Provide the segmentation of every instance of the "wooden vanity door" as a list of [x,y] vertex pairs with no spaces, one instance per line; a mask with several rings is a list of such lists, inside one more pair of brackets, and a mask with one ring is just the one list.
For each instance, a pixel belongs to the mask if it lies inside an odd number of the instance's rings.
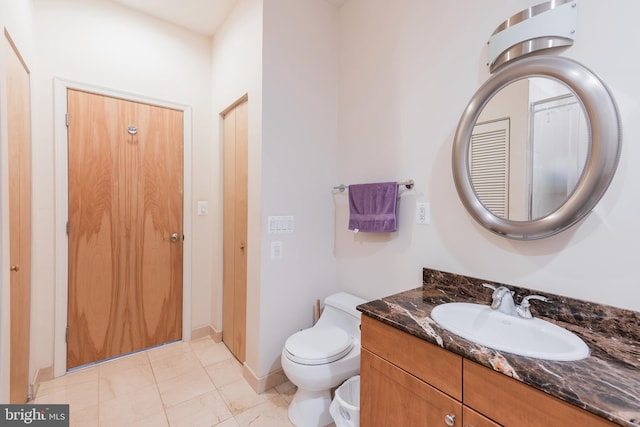
[[502,427],[498,424],[485,417],[469,408],[465,406],[463,408],[463,421],[462,426],[467,427]]
[[360,425],[370,427],[377,427],[400,426],[405,427],[446,426],[445,416],[455,416],[456,425],[461,425],[462,419],[462,404],[415,377],[380,358],[363,348],[361,354],[361,396]]

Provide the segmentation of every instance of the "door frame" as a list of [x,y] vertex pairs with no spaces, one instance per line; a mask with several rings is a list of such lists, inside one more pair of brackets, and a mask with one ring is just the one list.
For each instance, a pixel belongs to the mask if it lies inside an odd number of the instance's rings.
[[191,128],[192,116],[190,106],[97,86],[81,83],[54,77],[54,130],[55,184],[55,270],[54,339],[54,376],[59,377],[67,373],[67,350],[66,335],[68,308],[68,239],[66,228],[68,217],[68,155],[67,151],[68,139],[66,122],[67,102],[67,89],[74,89],[101,95],[183,111],[183,233],[184,237],[183,254],[183,293],[182,316],[182,341],[191,341],[191,296],[192,292],[191,273],[192,248],[191,238],[192,224],[191,213],[192,186],[190,175],[192,168],[192,132]]

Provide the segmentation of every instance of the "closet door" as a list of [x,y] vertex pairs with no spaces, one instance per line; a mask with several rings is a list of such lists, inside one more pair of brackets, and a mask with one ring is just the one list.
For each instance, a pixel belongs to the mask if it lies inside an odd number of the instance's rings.
[[245,362],[246,328],[247,243],[248,155],[248,104],[246,99],[223,113],[223,125],[224,139],[223,146],[224,190],[223,263],[223,341],[237,359],[241,362]]
[[31,256],[31,160],[30,75],[27,67],[10,37],[5,31],[5,50],[7,93],[8,148],[9,158],[9,229],[10,251],[10,303],[11,307],[10,322],[10,403],[25,403],[28,397],[29,367]]

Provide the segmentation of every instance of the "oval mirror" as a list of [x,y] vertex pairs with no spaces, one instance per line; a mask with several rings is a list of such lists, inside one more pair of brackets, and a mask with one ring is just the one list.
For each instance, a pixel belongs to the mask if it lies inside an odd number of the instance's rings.
[[562,57],[537,56],[522,59],[506,66],[488,80],[475,94],[465,109],[456,132],[453,151],[453,171],[456,187],[464,205],[474,219],[493,232],[513,239],[537,239],[555,234],[573,225],[587,214],[604,194],[615,172],[621,147],[619,118],[615,102],[604,84],[597,76],[577,62]]

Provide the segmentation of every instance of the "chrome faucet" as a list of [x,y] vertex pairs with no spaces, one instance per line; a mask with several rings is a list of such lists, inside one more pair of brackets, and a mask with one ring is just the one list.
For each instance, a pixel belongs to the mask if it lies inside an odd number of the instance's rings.
[[523,298],[520,305],[516,306],[513,297],[514,292],[504,286],[497,287],[486,283],[482,283],[482,286],[489,288],[493,290],[492,298],[492,302],[490,306],[492,310],[496,310],[508,315],[521,317],[527,319],[532,319],[533,317],[530,311],[530,304],[529,300],[533,299],[547,302],[551,301],[544,296],[536,295],[530,295]]
[[517,314],[521,317],[527,319],[532,319],[533,317],[530,311],[530,305],[529,300],[532,299],[539,300],[545,302],[549,302],[549,299],[543,296],[537,295],[529,295],[523,299],[520,305],[516,309]]
[[509,315],[515,316],[517,312],[513,297],[514,292],[504,286],[497,287],[484,283],[483,282],[482,286],[489,288],[493,290],[492,298],[491,309],[496,310]]

